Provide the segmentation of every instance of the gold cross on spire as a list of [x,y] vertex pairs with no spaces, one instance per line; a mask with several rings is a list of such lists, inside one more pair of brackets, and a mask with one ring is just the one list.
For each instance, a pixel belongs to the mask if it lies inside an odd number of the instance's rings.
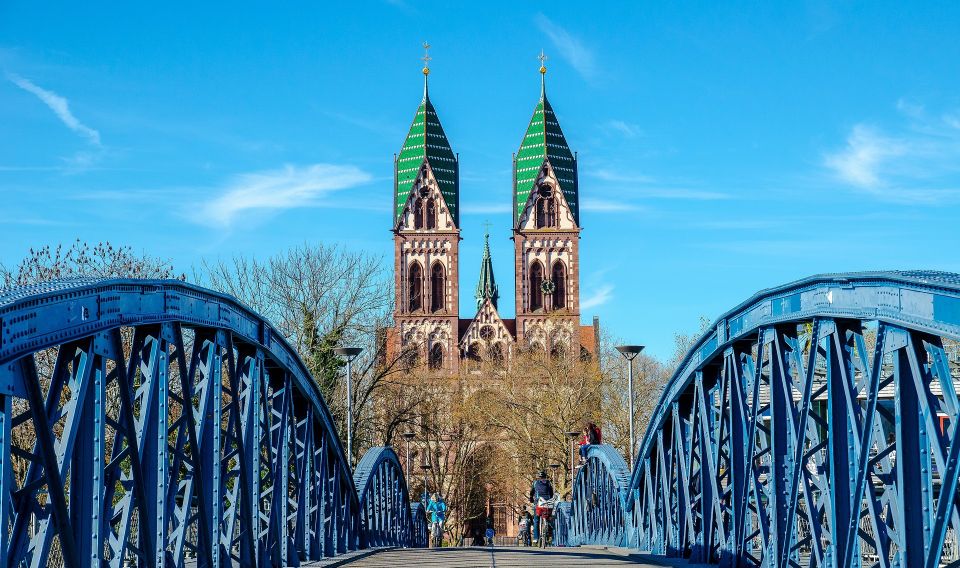
[[489,230],[491,226],[491,224],[488,220],[483,223],[485,230],[486,235],[489,235]]
[[423,47],[425,51],[424,56],[420,59],[422,59],[424,63],[423,72],[424,76],[429,74],[429,62],[432,58],[429,55],[430,44],[428,42],[424,42]]
[[540,73],[545,75],[546,71],[545,62],[548,58],[544,53],[542,49],[541,52],[538,58],[541,62]]

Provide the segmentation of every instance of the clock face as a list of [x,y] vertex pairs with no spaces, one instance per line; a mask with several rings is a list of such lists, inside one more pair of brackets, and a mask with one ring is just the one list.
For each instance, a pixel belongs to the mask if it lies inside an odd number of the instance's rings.
[[494,331],[493,327],[489,325],[484,325],[480,330],[480,337],[485,340],[490,340],[494,335]]
[[546,294],[552,294],[556,289],[555,285],[552,281],[548,280],[544,280],[541,284],[541,291]]
[[552,197],[553,190],[551,186],[546,184],[540,186],[538,190],[539,195],[544,198],[548,198]]
[[422,199],[423,198],[427,197],[429,194],[429,189],[425,187],[421,187],[419,191],[419,195]]

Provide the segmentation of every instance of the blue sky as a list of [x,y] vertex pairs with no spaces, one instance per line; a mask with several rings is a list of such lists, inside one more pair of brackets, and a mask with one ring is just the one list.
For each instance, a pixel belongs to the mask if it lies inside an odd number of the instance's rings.
[[15,263],[29,247],[73,240],[107,240],[172,260],[184,272],[203,259],[245,254],[264,256],[305,241],[335,242],[390,257],[391,167],[422,93],[421,42],[432,43],[431,97],[462,165],[461,314],[471,316],[485,220],[492,222],[492,248],[504,316],[512,317],[511,161],[539,95],[538,52],[548,53],[548,93],[570,143],[580,156],[583,320],[595,314],[613,334],[669,357],[675,332],[693,332],[701,315],[713,318],[760,289],[819,272],[893,268],[960,269],[956,220],[960,208],[960,4],[953,2],[717,2],[531,3],[490,1],[466,10],[448,2],[290,3],[270,8],[250,3],[133,5],[75,2],[55,4],[5,0],[0,12],[0,263]]

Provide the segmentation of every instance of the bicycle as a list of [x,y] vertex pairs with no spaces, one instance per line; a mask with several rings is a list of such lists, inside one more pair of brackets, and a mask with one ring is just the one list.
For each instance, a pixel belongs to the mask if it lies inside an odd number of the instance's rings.
[[438,521],[431,523],[431,543],[433,548],[438,548],[442,547],[443,541],[443,521]]
[[553,537],[551,520],[553,511],[557,503],[559,495],[557,493],[550,499],[539,498],[535,511],[536,515],[536,520],[539,524],[539,539],[536,545],[541,548],[552,546],[552,541]]

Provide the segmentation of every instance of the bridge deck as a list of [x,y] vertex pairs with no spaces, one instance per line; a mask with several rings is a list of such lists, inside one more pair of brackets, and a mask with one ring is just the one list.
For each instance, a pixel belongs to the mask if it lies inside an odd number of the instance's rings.
[[576,548],[553,548],[542,550],[537,548],[487,547],[461,548],[450,547],[438,549],[390,549],[361,555],[352,559],[335,558],[325,562],[304,564],[311,567],[330,566],[347,566],[351,568],[395,568],[407,566],[426,568],[466,567],[473,568],[524,568],[605,567],[636,566],[642,567],[682,566],[691,568],[695,565],[680,561],[661,560],[650,556],[590,547]]

